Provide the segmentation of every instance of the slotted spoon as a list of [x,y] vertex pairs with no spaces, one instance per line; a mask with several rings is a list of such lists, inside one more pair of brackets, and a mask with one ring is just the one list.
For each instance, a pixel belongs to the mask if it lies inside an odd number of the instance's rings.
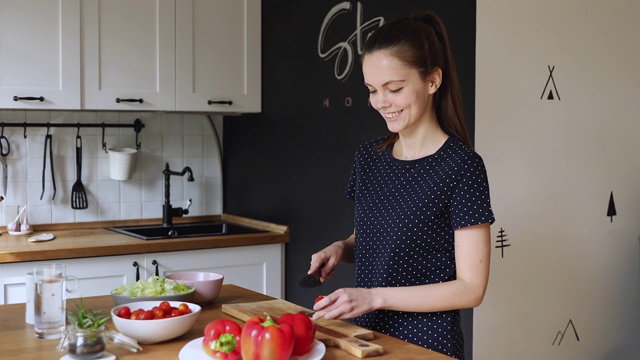
[[77,178],[76,182],[72,185],[71,200],[71,208],[76,210],[88,208],[88,203],[86,191],[84,186],[81,180],[82,156],[82,139],[78,134],[76,137],[76,166]]

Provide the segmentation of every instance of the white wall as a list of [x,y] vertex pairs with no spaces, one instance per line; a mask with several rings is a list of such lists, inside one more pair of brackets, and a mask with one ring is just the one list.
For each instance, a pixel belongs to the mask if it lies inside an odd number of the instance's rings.
[[[475,311],[474,332],[474,360],[529,359],[639,359],[640,349],[640,30],[637,19],[640,14],[640,2],[619,0],[526,0],[478,0],[477,12],[476,146],[486,162],[497,221],[492,228],[493,246],[496,246],[500,229],[504,229],[508,245],[502,258],[500,248],[493,248],[490,285],[484,303]],[[548,66],[555,66],[553,76],[560,100],[540,99],[549,76]],[[611,219],[606,216],[611,191],[614,195],[617,216]],[[578,335],[568,326],[570,319]],[[566,330],[564,338],[555,337]]]
[[[140,134],[141,149],[138,155],[136,167],[131,180],[119,181],[110,179],[108,154],[102,150],[102,128],[80,128],[83,145],[82,181],[88,194],[89,209],[73,211],[70,204],[71,188],[76,179],[75,158],[75,144],[76,128],[51,128],[57,191],[53,202],[49,161],[46,166],[45,193],[41,201],[44,140],[46,128],[27,128],[27,139],[23,138],[23,128],[6,127],[4,131],[10,142],[11,153],[7,158],[9,173],[7,197],[0,205],[2,226],[16,218],[17,205],[28,205],[28,217],[31,224],[96,221],[107,220],[153,218],[162,217],[163,191],[164,178],[162,173],[165,163],[169,163],[172,170],[181,171],[184,166],[191,166],[196,181],[187,183],[186,177],[171,176],[171,205],[183,207],[189,198],[194,199],[188,215],[201,215],[218,214],[222,213],[222,179],[218,149],[213,129],[205,114],[192,114],[149,112],[28,111],[21,110],[0,110],[0,123],[47,123],[132,123],[138,117],[145,125]],[[108,148],[119,146],[135,148],[135,131],[131,128],[106,128],[105,139]],[[220,136],[222,129],[222,117],[212,115]]]

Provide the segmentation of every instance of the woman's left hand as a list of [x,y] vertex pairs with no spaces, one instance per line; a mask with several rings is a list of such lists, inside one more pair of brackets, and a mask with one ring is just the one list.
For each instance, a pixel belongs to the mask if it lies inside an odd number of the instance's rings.
[[322,318],[329,319],[342,319],[353,318],[375,310],[376,311],[375,300],[370,289],[360,288],[341,288],[326,296],[315,304],[313,308],[316,312],[313,316],[313,321]]

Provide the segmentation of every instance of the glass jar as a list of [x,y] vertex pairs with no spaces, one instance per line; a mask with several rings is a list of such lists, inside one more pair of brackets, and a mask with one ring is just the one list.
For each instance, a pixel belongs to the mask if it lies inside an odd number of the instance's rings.
[[69,357],[73,359],[86,360],[100,358],[106,351],[107,343],[111,342],[122,348],[134,353],[142,351],[142,347],[138,345],[137,341],[115,331],[107,331],[107,327],[103,325],[99,328],[94,330],[90,329],[80,329],[74,326],[67,326],[57,347],[57,351],[67,351]]
[[78,359],[82,360],[99,358],[105,353],[107,343],[106,334],[106,326],[102,326],[97,329],[80,329],[73,326],[67,326],[62,338],[58,346],[58,350],[62,351],[66,349],[69,357],[73,359]]

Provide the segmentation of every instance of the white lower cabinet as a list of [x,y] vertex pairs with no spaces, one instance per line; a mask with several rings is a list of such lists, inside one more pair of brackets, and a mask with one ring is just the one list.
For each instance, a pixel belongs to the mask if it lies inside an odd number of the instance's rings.
[[[26,301],[26,274],[33,271],[34,266],[53,262],[66,264],[67,274],[75,276],[80,280],[76,293],[69,294],[73,298],[103,295],[109,295],[114,288],[122,284],[135,282],[138,269],[140,278],[146,278],[154,274],[157,268],[160,276],[181,271],[210,271],[225,275],[224,284],[233,284],[278,298],[283,297],[283,245],[279,244],[263,245],[168,252],[69,259],[4,264],[0,266],[0,277],[3,281],[0,290],[0,304],[22,303]],[[135,261],[140,269],[133,266]]]
[[72,259],[53,260],[4,264],[4,273],[2,290],[4,294],[2,298],[4,304],[19,303],[26,301],[26,273],[34,271],[34,267],[38,265],[45,265],[51,263],[62,263],[66,265],[66,275],[72,275],[78,278],[79,282],[77,290],[68,297],[95,296],[109,294],[111,290],[121,284],[131,281],[131,264],[142,255],[123,255],[114,256]]
[[151,275],[155,272],[154,259],[158,265],[159,276],[182,271],[208,271],[223,274],[225,284],[234,284],[258,292],[278,298],[282,298],[284,292],[283,287],[283,247],[280,243],[273,245],[265,245],[230,248],[224,248],[148,254],[146,256],[147,276]]

